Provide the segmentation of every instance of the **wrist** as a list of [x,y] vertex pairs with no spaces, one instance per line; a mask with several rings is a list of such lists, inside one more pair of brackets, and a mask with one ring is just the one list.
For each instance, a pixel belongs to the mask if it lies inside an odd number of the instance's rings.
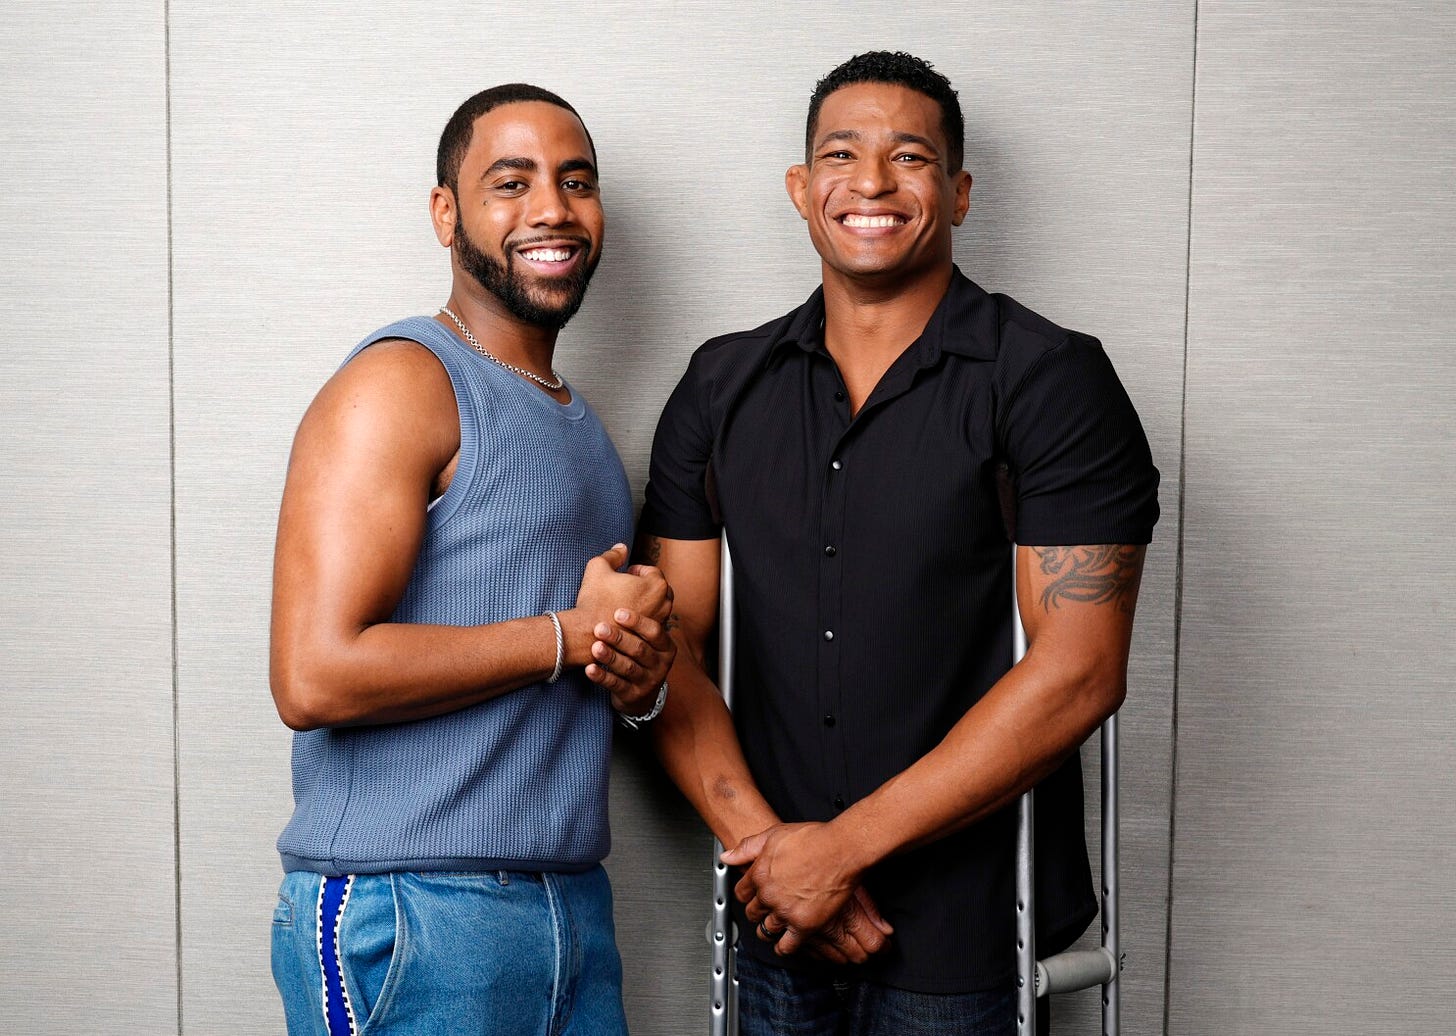
[[821,826],[822,836],[828,841],[823,851],[834,854],[830,858],[839,860],[841,870],[859,880],[862,875],[892,853],[893,849],[884,844],[877,826],[870,821],[862,800]]
[[564,646],[564,663],[566,668],[583,668],[592,661],[591,647],[596,638],[593,631],[594,620],[579,607],[556,612],[562,627]]
[[622,723],[629,728],[635,730],[639,729],[644,725],[658,718],[665,707],[669,692],[668,680],[664,679],[659,686],[651,704],[647,711],[638,715],[634,715],[624,712],[619,712],[618,716]]

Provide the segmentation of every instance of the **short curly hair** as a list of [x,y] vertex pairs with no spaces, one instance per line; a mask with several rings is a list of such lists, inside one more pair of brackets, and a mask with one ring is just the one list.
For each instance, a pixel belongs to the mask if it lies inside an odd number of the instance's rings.
[[811,96],[806,127],[806,161],[811,160],[818,117],[825,97],[842,88],[859,83],[884,83],[902,86],[925,95],[937,103],[941,111],[941,126],[949,152],[948,157],[949,172],[960,171],[964,161],[964,121],[957,93],[946,76],[936,71],[930,63],[905,52],[871,51],[853,56],[818,81]]

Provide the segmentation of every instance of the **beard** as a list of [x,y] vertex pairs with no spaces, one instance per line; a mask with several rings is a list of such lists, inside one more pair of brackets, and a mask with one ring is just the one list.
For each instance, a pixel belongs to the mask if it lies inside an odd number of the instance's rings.
[[507,251],[504,264],[482,252],[468,236],[458,215],[455,227],[455,250],[461,267],[497,298],[512,316],[527,324],[560,330],[580,308],[592,275],[600,259],[600,250],[564,277],[556,279],[552,290],[532,289],[527,276],[515,266],[515,246]]

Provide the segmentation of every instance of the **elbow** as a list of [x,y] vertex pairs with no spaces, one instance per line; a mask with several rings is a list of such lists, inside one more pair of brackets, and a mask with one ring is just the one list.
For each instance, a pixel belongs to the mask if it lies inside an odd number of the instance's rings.
[[1082,682],[1082,698],[1088,720],[1089,733],[1121,708],[1126,699],[1127,689],[1126,668],[1124,664],[1102,666],[1090,671]]
[[276,709],[281,720],[288,728],[299,732],[341,725],[342,719],[332,705],[334,698],[328,691],[327,683],[316,668],[275,658],[270,671],[270,685]]

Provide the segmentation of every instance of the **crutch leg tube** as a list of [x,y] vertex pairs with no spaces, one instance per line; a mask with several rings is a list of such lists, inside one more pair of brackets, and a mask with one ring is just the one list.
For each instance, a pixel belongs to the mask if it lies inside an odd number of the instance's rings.
[[[1118,937],[1118,802],[1117,714],[1113,714],[1101,726],[1102,773],[1101,777],[1102,885],[1101,893],[1102,944],[1098,949],[1069,951],[1038,961],[1035,952],[1034,889],[1034,790],[1025,793],[1019,802],[1016,862],[1018,1036],[1030,1036],[1036,1032],[1037,999],[1045,995],[1102,986],[1103,1036],[1119,1036],[1120,1020],[1118,981],[1121,962]],[[1015,551],[1013,547],[1013,665],[1021,661],[1028,647],[1015,592]]]
[[[710,1036],[737,1036],[736,979],[733,972],[733,926],[729,909],[731,891],[727,866],[719,860],[724,848],[715,838],[713,845],[713,907],[708,933],[712,954]],[[719,627],[719,687],[726,705],[732,707],[735,626],[732,564],[726,533],[721,541]]]

